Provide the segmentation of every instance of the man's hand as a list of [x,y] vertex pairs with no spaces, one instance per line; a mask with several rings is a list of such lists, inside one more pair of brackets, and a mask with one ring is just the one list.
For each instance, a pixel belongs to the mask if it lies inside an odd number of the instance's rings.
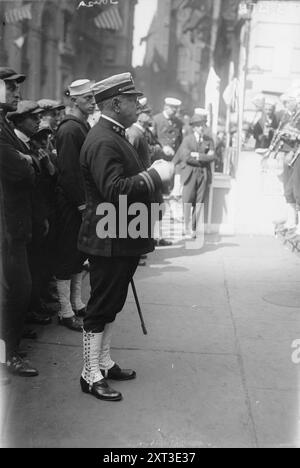
[[151,170],[151,168],[155,169],[158,173],[163,183],[164,182],[170,181],[174,174],[174,164],[170,162],[168,162],[164,160],[158,160],[154,162],[150,168]]
[[163,147],[163,151],[166,156],[168,156],[173,157],[175,155],[175,151],[169,146],[167,145]]

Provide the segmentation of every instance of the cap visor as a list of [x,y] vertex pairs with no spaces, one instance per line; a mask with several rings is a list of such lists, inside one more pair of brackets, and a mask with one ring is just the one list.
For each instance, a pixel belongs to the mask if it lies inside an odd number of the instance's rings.
[[16,81],[18,82],[16,83],[21,83],[25,81],[26,77],[25,75],[20,74],[16,74],[14,75],[13,75],[9,77],[4,79],[6,81],[11,81],[9,80]]
[[141,92],[137,90],[128,90],[130,91],[125,91],[120,94],[134,95],[138,96],[142,96],[145,95]]

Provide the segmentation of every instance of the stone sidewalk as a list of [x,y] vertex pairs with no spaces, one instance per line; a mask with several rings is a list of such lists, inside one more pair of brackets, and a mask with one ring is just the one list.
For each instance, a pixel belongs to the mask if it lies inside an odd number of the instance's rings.
[[[160,248],[149,257],[148,266],[139,268],[136,277],[136,284],[148,330],[147,337],[142,334],[133,297],[130,292],[126,306],[116,323],[113,344],[113,358],[123,366],[137,370],[137,380],[130,382],[114,382],[114,387],[122,391],[124,400],[116,403],[103,402],[81,392],[79,382],[82,363],[81,335],[54,324],[40,329],[38,342],[24,341],[23,348],[28,348],[30,358],[40,371],[39,377],[28,379],[14,377],[11,385],[4,389],[3,409],[2,447],[82,447],[112,448],[121,447],[171,448],[182,447],[300,447],[300,403],[299,375],[300,367],[292,362],[292,342],[300,337],[300,260],[273,237],[210,237],[202,250],[186,250],[182,242],[169,248]],[[84,294],[88,297],[88,284],[86,278]]]

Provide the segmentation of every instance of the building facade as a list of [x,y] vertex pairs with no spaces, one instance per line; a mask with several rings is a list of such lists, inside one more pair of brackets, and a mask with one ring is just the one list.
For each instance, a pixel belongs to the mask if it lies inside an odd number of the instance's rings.
[[[37,99],[43,97],[61,99],[66,88],[73,80],[86,77],[97,80],[104,78],[112,74],[131,70],[134,9],[137,0],[129,0],[116,4],[104,2],[89,8],[85,6],[89,2],[79,2],[79,0],[12,0],[0,2],[1,29],[0,56],[0,62],[2,66],[9,66],[25,74],[30,78],[23,84],[23,96],[29,99]],[[109,22],[102,14],[110,9],[114,7],[114,15],[110,15]]]
[[185,102],[186,111],[205,105],[205,87],[210,67],[214,66],[221,79],[221,91],[227,87],[230,61],[234,61],[238,66],[239,56],[239,49],[240,27],[238,15],[239,0],[158,0],[157,11],[148,34],[145,39],[147,44],[144,66],[137,70],[137,76],[153,101],[155,109],[161,105],[161,99],[167,94],[175,94]]

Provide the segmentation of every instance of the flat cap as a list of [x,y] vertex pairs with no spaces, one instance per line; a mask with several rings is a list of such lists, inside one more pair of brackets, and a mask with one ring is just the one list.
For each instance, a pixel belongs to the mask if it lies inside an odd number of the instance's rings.
[[77,80],[71,83],[71,84],[68,88],[70,97],[74,96],[78,96],[90,93],[96,81],[92,81],[87,79],[80,79],[82,80]]
[[25,81],[26,77],[25,75],[16,73],[13,69],[6,67],[0,67],[0,79],[4,80],[5,81],[15,80],[16,82],[21,83],[24,81]]
[[58,101],[53,100],[49,99],[42,99],[38,101],[38,103],[39,107],[43,109],[44,111],[61,110],[65,109],[65,106],[61,103]]
[[17,118],[21,116],[24,116],[32,114],[38,114],[42,112],[42,110],[39,106],[37,102],[33,101],[25,100],[24,101],[20,101],[18,104],[17,110],[13,112],[8,113],[7,118],[8,116],[8,119],[13,121],[16,117]]
[[122,74],[114,75],[95,84],[93,88],[95,95],[96,104],[98,103],[119,95],[132,95],[141,96],[144,94],[136,89],[131,73],[127,72]]
[[207,122],[207,114],[199,114],[195,113],[191,118],[190,123],[190,125],[193,125],[202,124]]
[[165,97],[165,104],[171,106],[177,107],[181,106],[182,102],[182,101],[179,100],[179,99],[171,97],[167,97],[166,99]]

